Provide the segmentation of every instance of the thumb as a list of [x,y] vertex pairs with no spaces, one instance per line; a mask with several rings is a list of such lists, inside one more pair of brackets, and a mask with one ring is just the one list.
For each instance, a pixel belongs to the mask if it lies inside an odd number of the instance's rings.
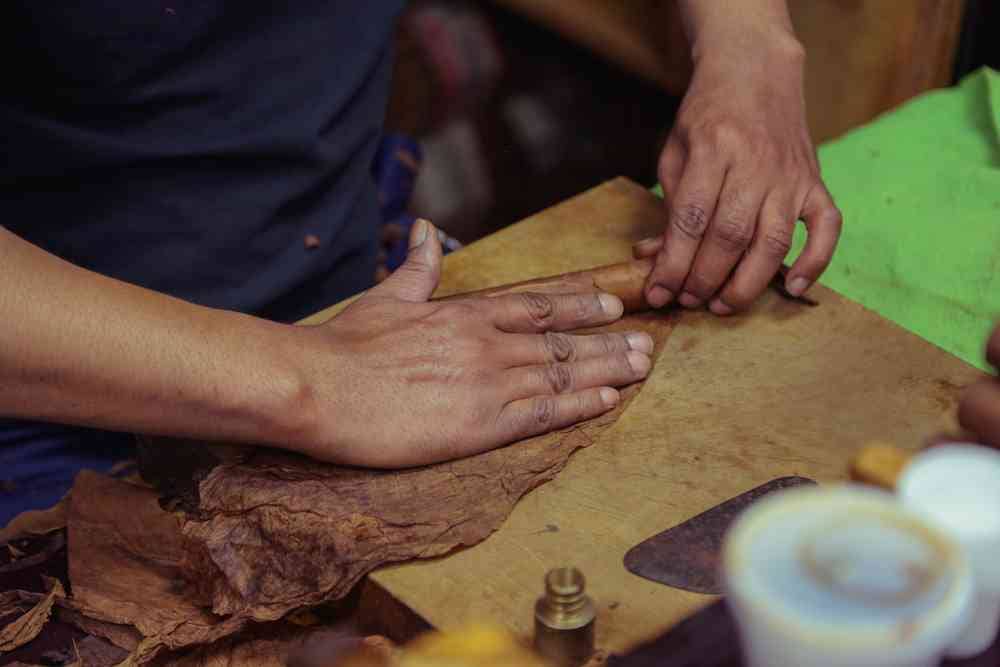
[[428,300],[436,288],[440,278],[442,251],[436,230],[430,222],[424,219],[417,219],[410,232],[408,255],[404,264],[376,287],[369,291],[370,294],[412,302],[423,302]]

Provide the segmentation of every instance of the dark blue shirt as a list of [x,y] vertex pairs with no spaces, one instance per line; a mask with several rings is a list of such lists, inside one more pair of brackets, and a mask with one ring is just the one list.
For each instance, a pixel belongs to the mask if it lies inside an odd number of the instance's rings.
[[[402,0],[296,0],[292,2],[233,0],[5,0],[0,6],[0,132],[3,160],[0,170],[0,225],[77,265],[205,305],[240,310],[282,320],[299,318],[369,286],[373,278],[378,201],[368,172],[383,122],[390,69],[389,41]],[[307,248],[308,235],[320,240],[317,247]]]
[[[0,4],[0,226],[78,265],[200,304],[248,312],[283,321],[298,319],[368,287],[374,278],[378,203],[369,169],[381,133],[391,64],[388,44],[402,0],[296,0],[289,2],[242,0],[3,0]],[[122,434],[0,419],[0,525],[23,509],[49,506],[65,492],[79,467],[105,468],[129,453],[129,438]]]

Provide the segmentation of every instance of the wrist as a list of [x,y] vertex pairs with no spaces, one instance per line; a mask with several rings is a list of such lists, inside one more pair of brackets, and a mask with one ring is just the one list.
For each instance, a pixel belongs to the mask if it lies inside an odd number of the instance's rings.
[[744,30],[737,33],[722,31],[715,32],[705,31],[696,38],[691,40],[691,58],[696,70],[702,67],[711,67],[717,64],[730,67],[734,61],[743,61],[751,59],[766,63],[767,67],[784,66],[801,70],[804,66],[806,55],[805,48],[791,30],[772,27],[767,29]]
[[318,415],[314,388],[308,366],[311,327],[288,325],[253,318],[259,335],[254,337],[254,343],[244,348],[243,358],[254,366],[247,370],[246,382],[233,383],[243,386],[236,392],[244,392],[234,398],[239,411],[246,415],[253,431],[248,440],[302,452],[312,440]]

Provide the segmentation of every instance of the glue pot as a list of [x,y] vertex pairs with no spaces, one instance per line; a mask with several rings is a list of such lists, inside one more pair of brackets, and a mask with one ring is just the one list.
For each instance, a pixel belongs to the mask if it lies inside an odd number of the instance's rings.
[[913,458],[904,469],[897,483],[897,492],[903,504],[951,536],[962,546],[970,560],[974,587],[974,610],[971,621],[959,639],[946,651],[949,657],[968,658],[985,651],[994,641],[1000,626],[1000,496],[1000,452],[987,447],[968,444],[948,444],[931,448]]
[[769,495],[742,514],[727,533],[723,546],[722,577],[727,599],[736,620],[746,661],[752,667],[837,667],[855,665],[910,667],[938,665],[944,652],[962,632],[970,616],[972,600],[970,566],[962,549],[945,533],[902,507],[891,494],[864,487],[850,485],[831,488],[798,488]]

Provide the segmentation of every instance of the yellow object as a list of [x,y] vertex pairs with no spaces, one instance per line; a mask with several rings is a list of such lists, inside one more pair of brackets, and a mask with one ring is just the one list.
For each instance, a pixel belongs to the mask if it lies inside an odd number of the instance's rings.
[[856,481],[890,490],[894,490],[896,482],[913,454],[889,443],[875,441],[868,444],[852,459],[850,467],[851,478]]
[[404,650],[398,667],[544,667],[545,663],[507,631],[496,627],[480,625],[474,625],[446,634],[432,633],[417,639]]

